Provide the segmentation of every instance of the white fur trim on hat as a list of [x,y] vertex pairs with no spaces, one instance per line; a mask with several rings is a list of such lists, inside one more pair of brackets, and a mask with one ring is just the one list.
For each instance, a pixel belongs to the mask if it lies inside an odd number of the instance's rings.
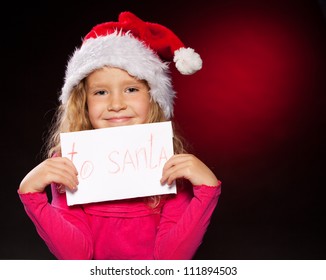
[[129,33],[123,34],[119,32],[115,32],[105,36],[100,36],[96,38],[90,38],[85,41],[80,48],[75,50],[68,62],[65,75],[65,81],[59,99],[63,104],[67,102],[72,90],[78,83],[92,72],[105,66],[116,67],[127,71],[130,75],[142,80],[146,80],[150,88],[150,93],[154,101],[158,103],[162,109],[167,119],[170,119],[173,115],[173,105],[175,93],[172,87],[171,79],[168,73],[168,64],[161,61],[159,57],[150,49],[146,47],[144,43],[135,38]]

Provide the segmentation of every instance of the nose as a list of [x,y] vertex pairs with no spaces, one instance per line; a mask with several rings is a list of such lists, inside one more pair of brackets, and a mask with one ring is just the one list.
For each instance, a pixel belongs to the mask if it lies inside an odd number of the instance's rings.
[[127,106],[123,95],[122,93],[112,93],[107,106],[107,110],[109,111],[113,111],[118,112],[118,111],[126,109]]

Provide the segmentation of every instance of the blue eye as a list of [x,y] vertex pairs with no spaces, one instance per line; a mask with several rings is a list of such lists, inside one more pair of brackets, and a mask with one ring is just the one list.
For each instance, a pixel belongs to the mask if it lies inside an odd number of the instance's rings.
[[136,89],[138,88],[131,87],[126,89],[126,93],[134,93],[140,90]]
[[94,94],[99,95],[103,95],[107,94],[107,92],[103,90],[99,90],[101,91],[98,91]]

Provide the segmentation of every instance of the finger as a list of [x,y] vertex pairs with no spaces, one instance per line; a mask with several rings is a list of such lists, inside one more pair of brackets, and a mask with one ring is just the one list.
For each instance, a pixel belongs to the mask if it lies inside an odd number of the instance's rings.
[[68,171],[64,169],[53,169],[47,173],[47,175],[49,183],[55,182],[53,183],[61,184],[67,187],[72,190],[74,190],[76,189],[78,184],[79,184],[77,176]]
[[189,154],[176,154],[178,155],[173,155],[165,164],[163,168],[163,172],[168,169],[175,165],[180,164],[180,163],[188,161],[193,159],[193,156]]
[[[70,188],[76,188],[79,182],[78,181],[76,170],[71,161],[69,163],[69,159],[63,159],[59,160],[50,160],[45,162],[44,164],[46,165],[45,170],[45,177],[47,178],[47,182],[49,183],[54,182],[58,183],[62,183],[66,185]],[[66,162],[66,164],[63,163]]]
[[171,185],[173,182],[174,181],[179,178],[184,178],[188,179],[190,178],[191,170],[190,166],[192,165],[187,161],[181,161],[167,169],[163,171],[163,174],[161,180],[161,184],[168,183],[166,184]]
[[75,166],[71,160],[67,158],[63,157],[55,157],[57,158],[53,158],[49,159],[50,164],[52,161],[54,165],[55,164],[63,164],[65,167],[66,168],[77,175],[78,173],[78,172]]
[[66,158],[58,158],[53,161],[50,161],[47,163],[50,169],[51,168],[63,172],[68,176],[71,175],[75,178],[75,176],[77,180],[77,177],[78,173],[76,168],[72,162],[68,159]]

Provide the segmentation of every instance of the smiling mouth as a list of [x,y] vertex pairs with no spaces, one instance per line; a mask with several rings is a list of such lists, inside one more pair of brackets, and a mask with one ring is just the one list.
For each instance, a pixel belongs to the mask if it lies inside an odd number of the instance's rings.
[[124,116],[126,117],[113,117],[105,119],[105,120],[109,122],[120,123],[128,121],[132,118],[130,117]]

